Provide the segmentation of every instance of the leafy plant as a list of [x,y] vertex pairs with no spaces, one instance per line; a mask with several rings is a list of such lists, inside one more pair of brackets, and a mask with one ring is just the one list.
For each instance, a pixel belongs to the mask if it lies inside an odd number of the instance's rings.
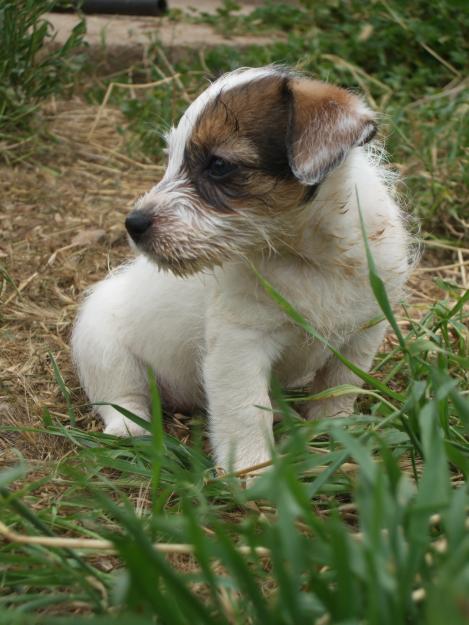
[[54,49],[50,46],[45,49],[45,44],[54,41],[50,26],[43,14],[52,9],[56,0],[3,0],[0,6],[0,134],[13,129],[27,129],[33,114],[40,102],[51,95],[60,93],[66,83],[70,81],[70,75],[80,61],[74,53],[74,49],[83,43],[83,35],[85,31],[85,23],[81,20],[74,28],[63,46]]

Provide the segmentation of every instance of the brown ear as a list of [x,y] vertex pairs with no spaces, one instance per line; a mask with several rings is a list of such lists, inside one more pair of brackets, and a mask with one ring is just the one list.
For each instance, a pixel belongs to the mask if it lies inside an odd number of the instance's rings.
[[305,184],[312,185],[321,182],[330,171],[342,163],[352,148],[366,143],[372,139],[376,132],[373,112],[369,110],[359,97],[343,89],[318,81],[305,78],[293,78],[289,85],[291,95],[289,124],[287,134],[287,144],[289,164],[295,177]]

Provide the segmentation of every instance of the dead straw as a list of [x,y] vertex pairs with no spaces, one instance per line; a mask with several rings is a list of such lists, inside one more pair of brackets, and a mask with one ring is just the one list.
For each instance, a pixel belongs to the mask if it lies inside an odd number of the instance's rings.
[[[18,533],[11,529],[0,521],[0,533],[7,541],[18,544],[33,545],[55,548],[84,549],[112,553],[117,553],[117,550],[111,541],[103,539],[77,538],[67,537],[56,537],[37,535],[32,536]],[[166,554],[194,554],[194,547],[192,544],[180,543],[154,543],[153,546],[156,551]],[[270,550],[263,547],[257,547],[253,548],[241,545],[237,547],[237,551],[242,555],[254,554],[260,557],[270,557]]]
[[[179,88],[182,84],[179,78],[179,74],[173,73],[172,75],[156,81],[145,83],[131,83],[111,82],[108,86],[103,100],[98,110],[95,118],[88,135],[88,140],[90,140],[105,110],[112,92],[115,87],[131,90],[136,89],[145,89],[154,88],[163,84],[175,81]],[[184,97],[187,95],[183,86],[182,86]]]

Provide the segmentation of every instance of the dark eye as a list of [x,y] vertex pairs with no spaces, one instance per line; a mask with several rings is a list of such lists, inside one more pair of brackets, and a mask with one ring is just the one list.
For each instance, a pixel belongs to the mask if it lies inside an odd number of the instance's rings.
[[226,178],[230,174],[234,172],[238,166],[219,157],[213,157],[209,162],[207,170],[210,177],[214,179],[219,180]]

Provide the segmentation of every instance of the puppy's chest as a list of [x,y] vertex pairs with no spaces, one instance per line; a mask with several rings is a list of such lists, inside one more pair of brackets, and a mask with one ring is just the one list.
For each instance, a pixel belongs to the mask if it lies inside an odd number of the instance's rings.
[[352,275],[341,266],[325,267],[314,267],[297,264],[292,266],[275,266],[265,269],[265,277],[291,306],[298,312],[316,329],[322,333],[327,335],[346,332],[355,329],[357,325],[373,316],[376,306],[370,288],[367,275],[361,268]]
[[[270,263],[259,266],[259,272],[278,293],[309,323],[317,330],[328,337],[335,335],[345,335],[376,315],[377,307],[369,286],[368,279],[365,272],[351,279],[346,273],[339,270],[332,272],[317,270],[297,264]],[[251,269],[239,265],[221,270],[212,285],[211,301],[214,306],[209,308],[226,317],[231,323],[260,328],[270,331],[292,322],[275,296],[268,293]]]

